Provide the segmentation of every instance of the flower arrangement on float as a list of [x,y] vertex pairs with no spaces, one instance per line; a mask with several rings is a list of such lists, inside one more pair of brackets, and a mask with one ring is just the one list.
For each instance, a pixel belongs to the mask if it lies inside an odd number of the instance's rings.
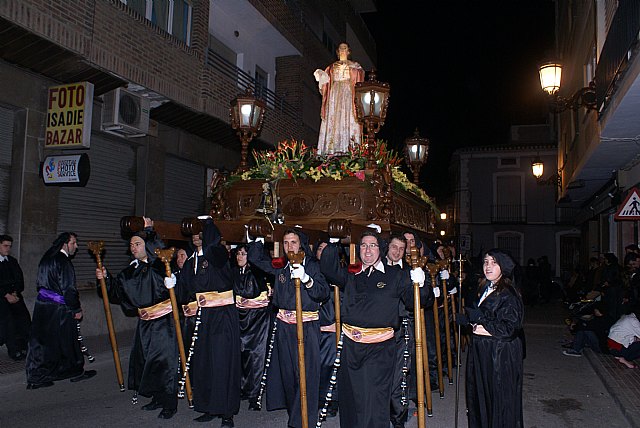
[[[345,177],[352,177],[365,181],[365,167],[368,156],[368,148],[366,142],[352,144],[346,154],[318,156],[317,149],[308,147],[303,141],[291,140],[280,141],[275,151],[253,151],[255,166],[237,176],[231,176],[229,181],[260,179],[267,180],[294,179],[310,179],[316,182],[324,178],[336,180],[341,180]],[[419,187],[410,181],[400,169],[401,157],[393,150],[388,148],[386,142],[377,139],[373,155],[378,168],[390,166],[392,173],[392,177],[396,186],[415,195],[435,209],[435,205],[429,196]]]

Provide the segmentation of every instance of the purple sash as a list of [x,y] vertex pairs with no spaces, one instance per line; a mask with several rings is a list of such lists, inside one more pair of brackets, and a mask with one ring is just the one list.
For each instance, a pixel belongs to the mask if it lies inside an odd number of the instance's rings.
[[66,303],[64,297],[48,289],[42,288],[40,288],[38,292],[38,299],[42,301],[49,301],[54,302],[58,304],[64,305]]

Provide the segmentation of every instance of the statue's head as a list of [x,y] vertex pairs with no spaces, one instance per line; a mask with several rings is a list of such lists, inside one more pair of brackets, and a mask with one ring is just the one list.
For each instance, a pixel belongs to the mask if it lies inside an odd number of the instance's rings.
[[336,52],[337,56],[340,61],[345,61],[349,58],[351,54],[351,50],[349,45],[345,42],[343,42],[338,45]]

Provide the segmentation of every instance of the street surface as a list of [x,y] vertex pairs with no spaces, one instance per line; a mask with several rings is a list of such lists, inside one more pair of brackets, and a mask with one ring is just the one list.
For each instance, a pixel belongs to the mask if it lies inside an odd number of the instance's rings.
[[[0,427],[140,427],[185,427],[220,426],[220,418],[206,424],[192,421],[198,414],[187,408],[186,399],[179,402],[178,412],[173,419],[166,421],[157,419],[158,410],[147,412],[139,408],[150,400],[141,396],[138,405],[131,405],[132,392],[120,392],[117,386],[111,355],[106,337],[85,338],[97,360],[84,366],[98,371],[97,377],[73,384],[68,381],[57,382],[53,387],[27,391],[23,363],[15,363],[8,359],[4,347],[0,352]],[[573,358],[562,355],[560,344],[566,330],[562,323],[563,311],[556,303],[526,309],[527,356],[524,366],[524,421],[527,428],[570,427],[629,427],[628,423],[586,358]],[[247,402],[242,402],[240,414],[234,417],[237,428],[286,427],[287,411],[267,412],[251,412],[247,410]],[[446,384],[445,399],[439,399],[437,393],[433,395],[433,417],[427,418],[426,427],[454,427],[455,385]],[[460,381],[459,427],[467,427],[464,404],[464,371],[462,371]],[[121,338],[117,337],[123,345],[121,350],[122,362],[126,377],[130,339]],[[339,428],[339,417],[329,419],[322,425],[327,428]],[[406,428],[418,427],[416,418],[412,416]]]

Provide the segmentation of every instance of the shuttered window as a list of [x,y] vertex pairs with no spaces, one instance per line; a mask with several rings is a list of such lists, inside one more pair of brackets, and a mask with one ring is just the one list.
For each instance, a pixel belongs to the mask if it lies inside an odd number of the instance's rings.
[[78,233],[79,247],[73,262],[76,272],[78,288],[95,286],[95,262],[87,247],[87,242],[93,240],[105,240],[104,264],[111,272],[116,273],[126,267],[130,259],[126,240],[122,238],[120,230],[120,217],[134,215],[136,168],[136,160],[135,151],[132,146],[126,143],[112,140],[93,134],[89,153],[91,168],[90,179],[85,187],[60,187],[58,217],[58,232],[71,231]]
[[14,112],[4,107],[0,106],[0,233],[7,233],[10,191],[10,179],[12,154],[14,119]]

